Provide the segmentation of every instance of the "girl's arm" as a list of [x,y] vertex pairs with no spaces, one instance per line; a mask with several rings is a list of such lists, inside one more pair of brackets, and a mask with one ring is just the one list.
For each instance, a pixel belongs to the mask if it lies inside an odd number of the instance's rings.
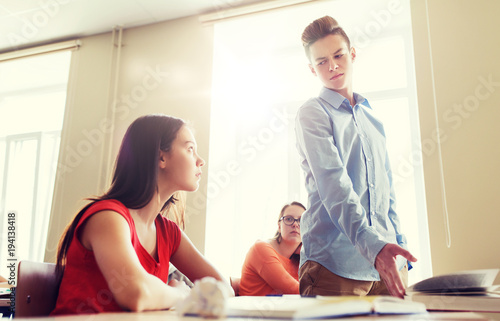
[[97,263],[117,303],[126,310],[136,311],[166,309],[174,306],[177,301],[186,297],[189,293],[188,287],[182,284],[175,287],[164,284],[162,280],[150,274],[143,268],[131,243],[130,227],[124,218],[119,214],[113,211],[101,211],[88,218],[81,230],[80,239],[83,245],[93,252]]
[[179,247],[171,258],[171,263],[173,264],[185,275],[193,282],[206,276],[210,276],[225,283],[228,288],[230,293],[235,293],[229,283],[217,270],[196,248],[185,234],[185,233],[181,231],[181,239]]

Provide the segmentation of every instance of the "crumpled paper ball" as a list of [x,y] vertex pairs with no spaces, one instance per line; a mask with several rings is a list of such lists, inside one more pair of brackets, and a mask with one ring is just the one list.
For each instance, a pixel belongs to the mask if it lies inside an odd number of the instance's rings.
[[189,295],[181,302],[176,307],[176,309],[180,315],[196,315],[208,318],[215,318],[224,317],[226,314],[227,304],[226,304],[229,294],[225,284],[212,277],[205,277],[196,281]]

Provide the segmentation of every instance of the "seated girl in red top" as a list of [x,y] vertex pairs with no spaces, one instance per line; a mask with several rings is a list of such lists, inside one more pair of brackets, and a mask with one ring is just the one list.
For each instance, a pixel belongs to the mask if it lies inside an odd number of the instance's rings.
[[60,242],[57,259],[57,271],[62,277],[57,303],[51,315],[106,312],[130,310],[135,311],[167,309],[187,296],[190,290],[183,282],[173,281],[167,284],[170,261],[184,274],[193,281],[209,276],[222,281],[223,277],[197,250],[176,224],[162,216],[175,201],[173,194],[177,191],[195,191],[198,187],[204,161],[197,153],[197,146],[192,133],[183,120],[165,115],[149,115],[138,118],[130,125],[123,139],[116,163],[111,187],[104,195],[91,199],[91,203],[82,209],[68,226]]
[[266,241],[257,241],[250,249],[246,257],[242,270],[239,295],[263,296],[271,294],[299,294],[299,287],[298,274],[301,243],[300,228],[300,219],[305,208],[300,202],[293,202],[284,206],[281,211],[278,222],[278,230],[274,238]]

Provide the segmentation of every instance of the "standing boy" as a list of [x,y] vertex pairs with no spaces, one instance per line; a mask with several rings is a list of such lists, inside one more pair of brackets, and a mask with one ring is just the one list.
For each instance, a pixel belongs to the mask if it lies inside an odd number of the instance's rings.
[[303,243],[299,275],[300,281],[300,291],[302,295],[366,295],[389,294],[400,297],[404,297],[407,280],[407,260],[414,262],[415,258],[405,249],[406,243],[395,208],[395,200],[383,126],[372,114],[371,107],[366,99],[352,90],[352,74],[356,53],[344,31],[333,18],[326,16],[311,23],[303,32],[302,40],[312,73],[322,82],[323,87],[318,97],[310,99],[299,109],[296,120],[297,146],[304,172],[309,203],[308,209],[302,217],[301,230]]

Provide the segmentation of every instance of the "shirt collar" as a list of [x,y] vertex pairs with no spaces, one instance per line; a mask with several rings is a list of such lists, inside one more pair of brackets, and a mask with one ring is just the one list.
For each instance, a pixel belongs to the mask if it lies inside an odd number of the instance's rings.
[[[340,94],[323,86],[320,92],[319,97],[323,99],[335,108],[339,109],[342,104],[346,104],[346,107],[349,107],[349,103],[348,99],[344,97]],[[353,95],[357,105],[361,105],[368,108],[372,109],[367,99],[361,95],[357,93],[353,93]]]

